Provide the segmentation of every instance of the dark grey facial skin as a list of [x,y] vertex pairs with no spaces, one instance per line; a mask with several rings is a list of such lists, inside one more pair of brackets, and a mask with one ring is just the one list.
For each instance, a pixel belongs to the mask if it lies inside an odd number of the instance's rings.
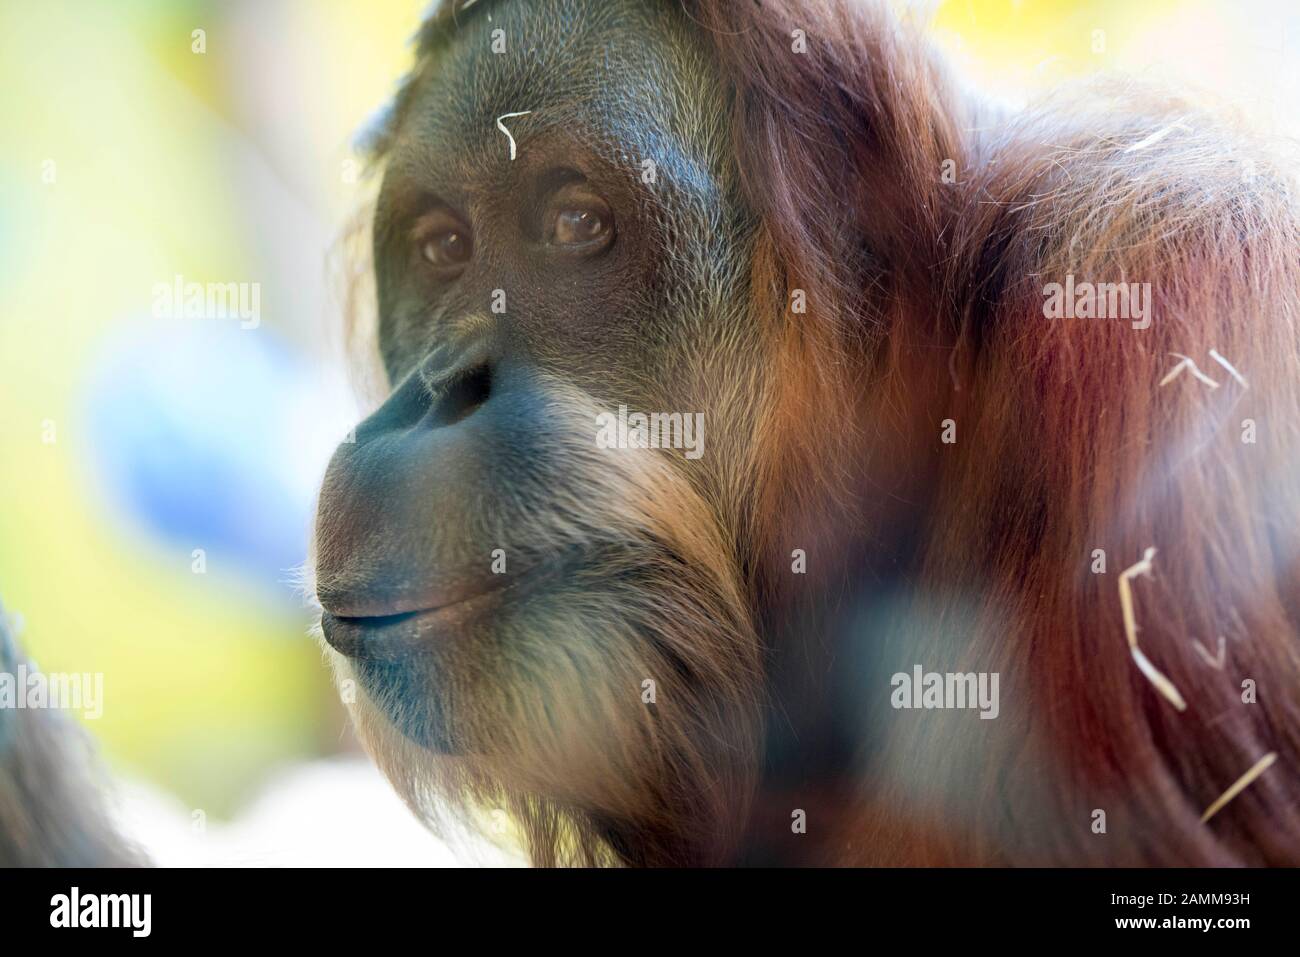
[[[381,352],[393,394],[337,452],[324,482],[318,525],[318,582],[327,641],[350,659],[365,691],[407,736],[434,750],[454,750],[453,712],[464,705],[442,690],[560,629],[566,596],[654,588],[644,569],[672,559],[662,541],[639,540],[600,511],[592,469],[578,460],[594,434],[589,408],[703,412],[708,419],[708,454],[685,469],[685,482],[715,501],[734,500],[725,470],[731,450],[746,445],[755,416],[742,391],[718,392],[751,367],[759,336],[741,319],[754,223],[738,195],[727,122],[729,102],[695,28],[674,5],[622,0],[538,2],[478,3],[463,15],[450,43],[425,67],[388,152],[373,230]],[[556,222],[574,210],[597,214],[605,229],[598,241],[580,246],[553,242]],[[455,262],[430,263],[426,241],[456,235]],[[507,575],[490,573],[495,548],[507,557]],[[611,599],[611,620],[636,619]],[[502,120],[516,142],[515,159],[496,119]],[[455,614],[419,615],[455,603]]]
[[[565,378],[600,397],[648,401],[654,388],[712,331],[698,321],[720,290],[702,288],[710,270],[727,261],[739,212],[732,190],[725,122],[728,103],[689,23],[668,5],[620,0],[595,2],[492,4],[492,20],[472,8],[445,56],[422,81],[410,117],[389,158],[377,211],[376,233],[382,353],[393,382],[403,377],[467,315],[488,315],[494,289],[506,292],[507,312],[490,331],[500,351]],[[576,255],[544,241],[546,207],[563,183],[584,182],[613,212],[616,240],[599,255]],[[441,281],[422,265],[408,235],[415,218],[434,204],[445,204],[473,233],[474,257],[455,282]],[[529,115],[502,120],[518,144],[514,162],[496,118],[525,110]],[[495,30],[504,31],[505,53],[491,52]],[[642,182],[645,160],[655,163],[653,184]]]

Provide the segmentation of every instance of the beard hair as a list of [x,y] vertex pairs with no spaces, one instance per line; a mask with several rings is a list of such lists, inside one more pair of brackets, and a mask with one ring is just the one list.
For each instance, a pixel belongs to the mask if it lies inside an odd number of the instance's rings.
[[[374,681],[365,667],[327,649],[337,682],[356,681],[347,705],[368,752],[412,810],[438,834],[503,831],[501,813],[507,817],[534,863],[545,866],[564,864],[701,864],[722,861],[736,847],[755,785],[762,734],[762,658],[735,562],[715,510],[688,477],[681,457],[653,449],[597,450],[593,437],[596,408],[589,396],[567,386],[552,383],[549,403],[556,451],[530,476],[512,481],[510,507],[479,520],[502,525],[481,530],[485,541],[527,543],[522,552],[537,558],[581,550],[584,561],[571,572],[505,606],[485,624],[419,649],[420,662],[386,663],[388,680]],[[433,725],[445,733],[448,753],[422,746],[413,729]],[[520,503],[547,503],[531,510]]]

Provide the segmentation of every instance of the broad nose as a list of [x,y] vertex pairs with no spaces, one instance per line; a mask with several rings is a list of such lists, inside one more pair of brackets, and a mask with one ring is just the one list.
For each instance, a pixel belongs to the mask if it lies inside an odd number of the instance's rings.
[[355,438],[359,444],[386,431],[409,428],[418,424],[431,430],[453,426],[471,416],[491,398],[494,375],[501,358],[487,341],[466,345],[435,348],[416,369],[409,373],[380,408],[357,427]]
[[439,607],[459,600],[481,589],[492,546],[484,541],[476,506],[496,475],[508,472],[517,435],[536,404],[525,370],[482,347],[435,352],[401,382],[385,403],[355,429],[355,440],[339,445],[325,473],[317,516],[317,596],[326,610],[339,617],[382,616]]

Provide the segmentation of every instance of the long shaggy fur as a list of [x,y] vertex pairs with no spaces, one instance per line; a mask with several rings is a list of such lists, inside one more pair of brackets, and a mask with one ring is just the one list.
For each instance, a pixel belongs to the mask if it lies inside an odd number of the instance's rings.
[[[516,515],[515,537],[540,549],[578,540],[610,548],[601,577],[562,584],[521,635],[506,629],[490,686],[474,684],[479,658],[446,664],[458,702],[486,696],[494,706],[459,717],[472,756],[437,760],[404,740],[362,699],[355,713],[374,755],[413,806],[428,817],[448,803],[513,812],[538,863],[689,863],[754,860],[905,864],[1271,864],[1300,862],[1296,769],[1300,754],[1300,263],[1300,228],[1288,163],[1193,105],[1131,84],[1098,84],[1013,116],[1000,116],[956,92],[914,28],[875,3],[736,0],[684,5],[730,97],[731,176],[753,219],[731,240],[746,259],[701,307],[732,309],[735,335],[753,343],[752,366],[719,383],[706,354],[689,357],[716,405],[752,428],[722,436],[727,478],[708,480],[647,453],[620,475],[587,460],[589,400],[554,384],[557,433],[571,440],[551,515]],[[920,662],[935,670],[1000,672],[1004,714],[987,723],[962,712],[899,713],[888,706],[888,676]],[[1116,320],[1045,320],[1042,287],[1070,273],[1082,280],[1152,283],[1154,323],[1143,331]],[[1136,585],[1142,648],[1188,699],[1178,713],[1137,670],[1128,654],[1116,591],[1117,574],[1152,545],[1160,549],[1155,578]],[[417,69],[373,143],[380,162],[404,125],[422,69],[456,33],[450,10],[424,26]],[[1249,382],[1208,390],[1187,377],[1157,386],[1179,352],[1208,369],[1211,348],[1228,357]],[[1279,761],[1206,825],[1200,813],[1268,751]],[[655,710],[628,701],[627,688],[667,673],[678,683]],[[813,808],[808,836],[790,837],[791,808]],[[1194,651],[1227,636],[1222,671]],[[794,548],[808,551],[809,575],[790,574]],[[1106,550],[1108,573],[1090,571],[1093,549]],[[804,30],[808,52],[791,54],[791,30]],[[957,443],[938,441],[944,419],[957,423]],[[1258,423],[1258,443],[1240,441],[1245,418]],[[806,294],[807,314],[790,312],[793,291]],[[1244,680],[1258,685],[1258,703],[1242,703]],[[1089,826],[1105,810],[1106,834]]]

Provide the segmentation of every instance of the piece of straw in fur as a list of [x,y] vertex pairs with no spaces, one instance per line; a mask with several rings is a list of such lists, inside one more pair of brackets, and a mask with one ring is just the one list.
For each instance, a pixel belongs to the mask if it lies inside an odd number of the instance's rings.
[[1194,640],[1193,645],[1206,663],[1217,670],[1223,670],[1226,660],[1225,638],[1221,635],[1218,640],[1218,648],[1217,657],[1211,656],[1208,650],[1199,640]]
[[505,119],[529,115],[532,111],[528,111],[512,112],[503,114],[496,119],[496,126],[507,138],[509,142],[509,157],[512,162],[516,159],[517,152],[516,141],[510,132],[501,121]]
[[1192,128],[1180,120],[1178,120],[1156,131],[1139,141],[1131,145],[1124,150],[1125,154],[1141,150],[1151,146],[1163,139],[1176,129],[1191,132]]
[[1130,581],[1140,575],[1149,575],[1152,570],[1152,562],[1157,551],[1153,546],[1145,550],[1142,559],[1120,573],[1118,585],[1123,621],[1131,656],[1139,669],[1158,691],[1180,711],[1187,710],[1185,701],[1173,683],[1155,667],[1140,649],[1137,640],[1138,626],[1134,615]]
[[1205,823],[1276,762],[1277,756],[1276,752],[1269,752],[1247,771],[1217,799],[1207,808],[1201,818],[1201,823]]
[[1212,388],[1218,388],[1219,384],[1201,372],[1190,357],[1177,353],[1169,353],[1182,360],[1160,381],[1159,386],[1162,387],[1178,376],[1185,369],[1189,369],[1196,378]]
[[1225,358],[1215,349],[1212,348],[1209,353],[1211,357],[1228,371],[1243,387],[1248,388],[1248,383],[1242,374]]

